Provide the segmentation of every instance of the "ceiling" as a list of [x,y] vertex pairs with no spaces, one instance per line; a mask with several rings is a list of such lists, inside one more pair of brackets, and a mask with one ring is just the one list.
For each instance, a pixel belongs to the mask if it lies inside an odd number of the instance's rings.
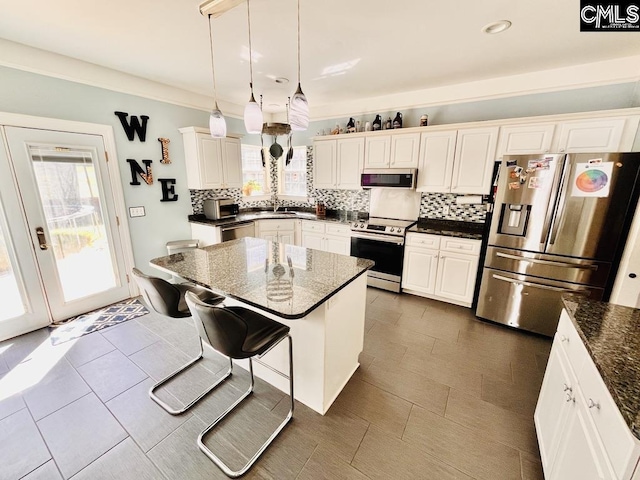
[[[579,33],[579,1],[535,0],[405,0],[398,2],[383,0],[301,0],[301,63],[302,85],[311,107],[360,100],[364,106],[370,98],[631,56],[640,55],[640,34],[633,32]],[[199,0],[112,0],[105,2],[90,0],[1,0],[0,37],[9,40],[208,96],[212,95],[207,19],[198,13]],[[254,57],[254,83],[256,94],[263,94],[265,111],[280,111],[296,86],[296,0],[251,0],[251,22]],[[222,103],[245,104],[249,96],[248,38],[246,3],[213,20],[218,96]],[[514,24],[510,30],[496,35],[481,33],[482,26],[500,19],[508,19]],[[290,84],[280,85],[273,81],[277,77],[289,78]]]

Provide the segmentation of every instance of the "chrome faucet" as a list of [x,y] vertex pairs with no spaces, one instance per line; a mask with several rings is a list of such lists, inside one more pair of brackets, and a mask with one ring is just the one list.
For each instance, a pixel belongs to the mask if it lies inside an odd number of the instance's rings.
[[276,193],[273,193],[271,197],[271,199],[273,207],[273,212],[276,213],[279,207],[278,198]]

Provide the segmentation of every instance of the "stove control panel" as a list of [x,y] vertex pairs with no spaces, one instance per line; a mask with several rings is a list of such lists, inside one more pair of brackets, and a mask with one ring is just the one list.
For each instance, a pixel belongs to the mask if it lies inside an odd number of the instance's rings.
[[351,225],[351,229],[355,231],[366,231],[374,233],[382,233],[398,235],[404,235],[405,229],[402,227],[395,227],[380,225],[371,225],[366,222],[353,222]]

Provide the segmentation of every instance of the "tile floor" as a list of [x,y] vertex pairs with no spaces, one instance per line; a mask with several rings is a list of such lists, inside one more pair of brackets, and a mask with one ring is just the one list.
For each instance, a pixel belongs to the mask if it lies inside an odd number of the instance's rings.
[[[451,479],[543,479],[532,417],[550,347],[550,340],[480,322],[467,309],[425,299],[370,289],[368,295],[365,347],[360,368],[324,417],[297,403],[294,420],[245,478],[260,479]],[[196,448],[195,437],[238,394],[248,377],[242,370],[189,413],[173,418],[149,399],[146,391],[153,382],[186,361],[197,349],[197,336],[189,320],[172,320],[151,314],[52,348],[45,329],[0,344],[0,479],[133,479],[220,479],[227,478]],[[288,408],[285,395],[260,381],[253,396],[206,441],[235,467],[262,439],[238,441],[244,433],[266,437]],[[225,359],[214,356],[167,386],[163,397],[172,402],[182,401],[207,386],[214,374],[227,366]]]

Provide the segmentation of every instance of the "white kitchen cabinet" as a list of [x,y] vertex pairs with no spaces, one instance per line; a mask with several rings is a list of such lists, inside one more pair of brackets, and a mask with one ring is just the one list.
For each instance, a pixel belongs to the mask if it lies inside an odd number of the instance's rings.
[[427,133],[422,133],[419,153],[418,176],[416,190],[422,192],[436,192],[448,193],[451,189],[451,181],[453,169],[457,131],[439,131]]
[[474,128],[458,130],[457,134],[451,188],[451,193],[470,194],[488,194],[491,186],[493,169],[495,161],[499,127],[491,127],[487,128]]
[[499,126],[488,128],[474,128],[446,131],[426,132],[422,134],[419,157],[417,190],[424,192],[437,192],[467,194],[487,194],[490,189],[497,145]]
[[589,355],[566,311],[562,311],[535,412],[534,418],[545,478],[552,480],[595,479],[631,480],[640,458],[640,443],[631,433],[606,387],[593,361]]
[[391,136],[389,135],[366,136],[365,155],[365,159],[364,164],[365,168],[387,168],[390,166],[391,150]]
[[515,125],[504,126],[500,128],[499,139],[499,144],[497,152],[497,159],[501,160],[504,155],[537,154],[550,153],[554,134],[556,129],[556,125],[552,123],[543,123],[545,124]]
[[314,141],[313,163],[314,179],[314,187],[320,189],[331,189],[335,188],[336,180],[336,148],[337,144],[336,140],[324,140],[320,141]]
[[420,141],[420,133],[411,133],[409,134],[395,134],[391,136],[390,168],[418,168]]
[[409,232],[406,239],[402,281],[403,291],[469,307],[472,303],[479,259],[480,240],[476,240]]
[[242,184],[242,171],[240,137],[229,137],[222,139],[215,139],[210,136],[208,130],[195,127],[186,127],[179,130],[183,136],[185,156],[185,162],[187,173],[187,187],[191,189],[240,188]]
[[362,171],[364,162],[364,137],[355,138],[314,141],[314,187],[321,189],[347,189],[351,190],[360,189],[360,175]]
[[301,246],[308,248],[330,252],[350,256],[350,243],[351,231],[349,225],[341,224],[337,224],[333,222],[327,222],[303,220],[301,227]]
[[190,223],[191,231],[191,239],[196,239],[200,242],[198,244],[200,248],[215,244],[221,243],[221,228],[213,225],[209,225],[193,223]]
[[434,294],[439,297],[457,301],[461,304],[470,306],[473,299],[474,288],[479,260],[477,256],[446,252],[441,250],[438,263],[438,269]]
[[336,189],[342,189],[355,190],[360,189],[360,177],[363,169],[364,157],[364,150],[365,146],[362,138],[355,138],[351,139],[341,139],[337,140],[336,168]]
[[256,237],[275,242],[295,245],[295,224],[296,220],[282,219],[266,219],[255,222],[256,233]]
[[629,148],[625,148],[621,143],[627,119],[621,118],[611,118],[565,122],[559,124],[559,138],[557,148],[558,152],[565,153],[586,153],[615,152],[623,150],[629,151]]

